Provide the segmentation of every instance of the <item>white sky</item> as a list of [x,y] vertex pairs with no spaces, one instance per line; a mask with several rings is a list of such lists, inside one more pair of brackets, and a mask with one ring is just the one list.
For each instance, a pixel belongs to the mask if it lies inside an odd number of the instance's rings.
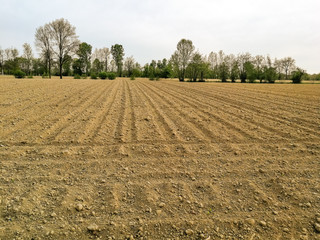
[[0,47],[4,49],[10,47],[17,47],[22,54],[22,44],[28,41],[34,48],[34,35],[36,28],[59,18],[65,18],[75,27],[80,40],[89,43],[95,48],[110,47],[117,43],[123,45],[126,56],[133,56],[142,66],[153,59],[158,60],[165,58],[169,58],[174,51],[179,40],[185,38],[192,40],[196,48],[203,54],[221,50],[228,54],[236,54],[244,52],[249,52],[254,55],[269,55],[273,58],[294,57],[297,65],[307,70],[308,73],[320,73],[320,0],[157,0],[16,0],[0,0]]

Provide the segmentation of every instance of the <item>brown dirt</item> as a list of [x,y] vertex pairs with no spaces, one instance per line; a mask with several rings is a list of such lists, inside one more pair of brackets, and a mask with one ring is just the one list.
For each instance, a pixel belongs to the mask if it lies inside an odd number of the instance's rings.
[[0,77],[0,104],[0,239],[252,239],[319,239],[320,223],[320,85],[289,85],[200,83],[181,83],[171,80],[158,81],[118,79],[114,81],[62,79],[43,80],[39,78],[18,80],[8,77]]

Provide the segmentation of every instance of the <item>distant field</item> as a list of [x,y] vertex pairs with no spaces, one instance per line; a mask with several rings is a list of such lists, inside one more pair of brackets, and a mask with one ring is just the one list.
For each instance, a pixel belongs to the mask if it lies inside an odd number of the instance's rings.
[[131,80],[123,78],[112,81],[106,80],[43,79],[39,78],[21,80],[0,76],[0,239],[86,239],[90,238],[117,239],[317,239],[320,223],[320,85],[306,84],[297,85],[289,84],[180,83],[174,80],[151,81],[143,79]]

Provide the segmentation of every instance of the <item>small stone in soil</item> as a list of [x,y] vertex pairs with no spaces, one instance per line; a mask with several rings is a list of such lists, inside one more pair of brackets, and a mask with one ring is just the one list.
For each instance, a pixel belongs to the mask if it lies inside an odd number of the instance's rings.
[[192,231],[194,230],[188,229],[184,232],[189,236],[193,235],[194,232]]
[[82,211],[83,209],[83,205],[79,203],[80,204],[77,204],[75,208],[76,208],[77,211]]
[[259,224],[262,226],[266,226],[268,224],[264,221],[260,221]]
[[97,225],[94,223],[92,224],[91,224],[86,228],[90,231],[97,231],[99,229]]

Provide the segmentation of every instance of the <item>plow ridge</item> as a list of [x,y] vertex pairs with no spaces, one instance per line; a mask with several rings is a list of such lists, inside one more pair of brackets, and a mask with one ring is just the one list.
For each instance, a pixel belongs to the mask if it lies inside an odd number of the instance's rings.
[[216,137],[212,135],[213,134],[206,129],[204,130],[198,127],[185,112],[181,110],[177,107],[175,102],[170,102],[162,95],[152,89],[148,86],[148,88],[145,84],[144,87],[147,87],[148,91],[153,93],[153,98],[157,98],[159,102],[163,107],[164,105],[167,114],[177,121],[176,125],[179,126],[179,130],[184,131],[184,139],[191,138],[195,137],[196,139],[202,141],[200,140],[210,141]]
[[102,100],[102,105],[98,108],[102,110],[99,110],[95,111],[95,115],[90,117],[94,120],[90,122],[85,126],[84,126],[83,130],[80,136],[78,137],[77,142],[83,143],[86,139],[88,143],[89,142],[95,141],[94,140],[98,133],[101,127],[105,124],[105,120],[107,117],[114,102],[117,95],[117,83],[113,83],[112,85],[112,89],[107,89],[105,92],[104,98]]
[[[210,103],[199,103],[202,101],[198,101],[198,105],[205,105],[213,107],[230,115],[234,117],[234,118],[238,118],[237,123],[242,122],[240,121],[246,120],[246,118],[242,118],[234,113],[230,111],[224,110],[226,109],[215,105],[216,102],[226,103],[229,105],[227,109],[246,109],[250,111],[254,111],[255,116],[262,116],[263,119],[269,119],[273,122],[277,120],[277,123],[282,123],[282,121],[281,120],[270,117],[270,114],[266,115],[264,115],[260,112],[264,112],[261,110],[257,110],[257,112],[252,108],[247,106],[246,104],[240,105],[237,108],[238,103],[236,103],[225,98],[221,98],[221,101],[216,95],[214,96],[210,96],[210,95],[207,97],[214,99],[213,103],[209,102]],[[253,125],[266,130],[269,132],[274,133],[276,132],[281,138],[287,138],[291,136],[286,133],[283,133],[283,132],[275,128],[273,128],[261,123],[263,121],[257,122],[249,117],[246,122],[247,122],[248,126]],[[301,127],[303,129],[307,132],[317,137],[317,133],[309,129],[308,129]],[[196,94],[192,97],[197,98]],[[196,92],[199,94],[199,91],[193,91]],[[206,95],[205,93],[201,93],[201,94]]]
[[181,140],[180,136],[175,133],[177,132],[176,130],[177,128],[174,122],[169,118],[168,117],[159,106],[157,102],[153,99],[145,92],[142,90],[140,86],[137,86],[137,87],[140,91],[147,101],[146,102],[150,107],[150,111],[154,112],[156,115],[158,121],[157,122],[162,124],[164,131],[165,129],[165,134],[162,134],[168,139],[176,141],[180,141]]
[[[320,108],[316,106],[317,105],[306,103],[302,103],[294,99],[299,97],[293,94],[290,96],[282,94],[270,92],[268,91],[254,90],[247,90],[242,88],[238,88],[236,87],[234,88],[242,91],[233,93],[237,96],[247,98],[252,100],[257,101],[263,102],[267,104],[270,103],[274,104],[279,105],[279,107],[285,110],[292,108],[294,108],[298,110],[303,112],[310,113],[310,109],[306,110],[306,108],[311,108],[316,111],[312,113],[315,113]],[[270,97],[266,98],[267,97],[261,97],[265,95],[271,95],[275,97],[280,97],[281,99],[272,100],[273,98],[270,99]],[[218,89],[222,89],[222,93],[229,90],[227,88],[219,86],[217,86]],[[304,99],[298,99],[301,100],[305,102]]]
[[50,142],[52,141],[56,141],[58,136],[68,127],[72,126],[73,123],[79,121],[76,121],[87,108],[96,101],[98,100],[105,95],[106,90],[110,88],[113,85],[107,85],[107,86],[100,88],[98,93],[96,87],[94,90],[96,91],[90,92],[90,93],[88,97],[84,97],[81,102],[76,104],[77,108],[75,108],[74,112],[72,112],[66,115],[61,118],[47,130],[45,134],[43,134],[43,138]]
[[[239,128],[234,125],[227,120],[216,114],[214,114],[211,110],[210,112],[203,109],[206,109],[205,104],[202,103],[198,101],[196,103],[195,100],[192,98],[190,98],[185,95],[183,97],[179,97],[178,98],[177,93],[180,94],[176,91],[173,93],[166,92],[164,93],[168,94],[174,98],[179,99],[179,101],[183,102],[186,104],[190,105],[190,106],[198,111],[202,112],[204,114],[209,116],[215,120],[215,122],[219,123],[219,124],[227,126],[230,129],[234,130],[239,133],[244,137],[248,139],[252,139],[259,140],[254,137],[256,136],[251,135]],[[163,91],[159,87],[158,90]],[[202,108],[199,108],[199,106],[202,106]],[[192,121],[191,118],[190,121]]]
[[[218,96],[216,89],[214,95],[204,91],[196,90],[191,90],[198,93],[199,94],[207,96],[209,98],[222,103],[228,103],[230,107],[235,108],[237,108],[246,109],[253,112],[254,114],[268,119],[272,121],[276,121],[281,123],[286,124],[290,123],[294,129],[299,128],[309,133],[317,136],[317,132],[313,131],[313,129],[316,123],[305,118],[303,119],[295,116],[288,119],[288,117],[282,118],[284,117],[278,116],[277,112],[272,111],[268,110],[268,111],[264,110],[260,107],[254,105],[254,104],[246,102],[242,100],[238,99],[236,101],[231,99],[224,96],[223,92],[219,93],[219,95]],[[279,108],[283,109],[279,103]],[[304,126],[303,127],[300,123],[302,122]],[[290,111],[285,110],[288,112]]]
[[[46,112],[42,114],[37,114],[36,116],[32,115],[30,120],[27,118],[17,124],[18,127],[17,127],[14,129],[3,134],[3,136],[13,135],[18,132],[22,130],[20,129],[24,129],[34,125],[38,122],[45,118],[46,115],[47,117],[47,113]],[[76,101],[84,101],[84,98],[80,100],[75,100],[75,99],[71,94],[67,99],[63,99],[59,101],[55,104],[58,105],[60,109],[61,108],[63,109],[67,107],[72,103],[74,103],[74,101],[77,105],[79,103]],[[86,95],[83,96],[89,96],[91,90],[95,88],[96,87],[92,86],[88,89],[87,87],[86,91]],[[59,119],[55,120],[58,121],[59,121]]]
[[[84,93],[88,91],[88,86],[84,83],[81,84],[78,84],[80,85],[76,87],[72,86],[75,84],[66,85],[68,86],[63,86],[66,89],[70,89],[70,88],[74,90],[71,95],[71,93],[70,93],[68,98],[63,98],[60,100],[56,102],[56,98],[57,100],[62,97],[54,93],[61,89],[62,86],[57,87],[53,88],[55,89],[50,89],[50,90],[49,94],[51,95],[45,98],[39,100],[41,101],[37,101],[37,107],[44,107],[48,104],[48,100],[53,101],[54,101],[56,105],[59,105],[63,103],[67,100],[72,99],[72,95],[79,92]],[[7,118],[14,118],[18,116],[22,113],[36,106],[31,95],[28,99],[30,103],[26,104],[24,100],[26,99],[22,100],[24,104],[20,104],[22,109],[17,109],[14,111],[9,111],[7,114],[3,115]],[[79,89],[79,86],[81,86],[81,89]],[[47,91],[46,94],[48,94]],[[52,97],[53,94],[53,99]]]

